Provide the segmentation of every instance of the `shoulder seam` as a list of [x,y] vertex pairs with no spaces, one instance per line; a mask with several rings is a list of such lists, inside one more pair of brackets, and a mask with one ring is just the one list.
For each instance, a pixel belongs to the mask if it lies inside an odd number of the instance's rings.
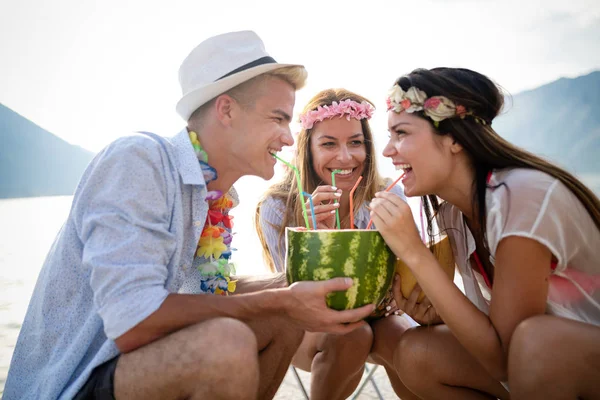
[[536,231],[538,226],[541,221],[543,216],[545,213],[549,203],[550,197],[554,189],[557,185],[559,181],[555,180],[550,186],[547,191],[541,206],[540,205],[540,210],[532,227],[530,231],[530,235],[531,234]]

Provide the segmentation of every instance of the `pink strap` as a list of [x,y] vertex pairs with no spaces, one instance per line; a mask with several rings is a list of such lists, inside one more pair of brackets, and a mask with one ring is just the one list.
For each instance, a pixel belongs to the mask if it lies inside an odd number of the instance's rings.
[[484,269],[482,264],[476,251],[473,254],[474,259],[479,271],[483,277],[486,284],[489,288],[492,288],[492,285],[488,276]]

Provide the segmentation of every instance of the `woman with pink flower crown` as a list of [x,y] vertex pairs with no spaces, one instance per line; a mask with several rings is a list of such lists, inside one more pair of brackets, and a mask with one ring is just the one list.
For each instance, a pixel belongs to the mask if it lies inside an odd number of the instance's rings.
[[[403,185],[407,196],[421,196],[430,240],[441,234],[448,234],[464,287],[463,292],[448,278],[415,229],[410,208],[402,198],[381,191],[370,204],[372,218],[391,249],[410,269],[420,285],[407,299],[402,295],[400,277],[396,277],[393,290],[398,307],[410,315],[424,316],[429,325],[410,329],[395,342],[394,366],[405,386],[421,399],[600,399],[600,202],[597,196],[570,173],[506,141],[494,131],[492,124],[503,105],[503,94],[490,79],[472,70],[453,68],[437,68],[430,70],[418,69],[396,81],[388,95],[388,121],[390,138],[383,154],[404,171]],[[419,303],[415,300],[421,289],[429,301]]]
[[[354,228],[365,229],[370,219],[367,205],[377,191],[385,189],[391,183],[381,178],[376,168],[375,154],[369,121],[374,111],[373,104],[363,97],[344,89],[327,89],[318,93],[308,103],[299,117],[303,127],[297,138],[297,148],[294,163],[300,173],[302,188],[311,194],[318,229],[336,229],[336,208],[342,229]],[[345,399],[353,393],[360,381],[367,358],[371,354],[371,361],[381,364],[385,367],[395,392],[404,399],[414,398],[402,384],[393,368],[390,343],[394,343],[401,334],[412,326],[412,321],[399,313],[393,301],[388,300],[380,309],[385,317],[366,324],[347,335],[334,335],[306,332],[304,339],[292,362],[297,367],[311,372],[310,399]],[[270,187],[257,207],[256,225],[267,262],[274,271],[282,272],[284,268],[285,250],[285,227],[304,226],[300,200],[293,170],[289,169],[281,181]],[[353,196],[354,210],[350,209],[349,193],[361,175],[361,180]],[[395,185],[390,192],[404,199],[403,189]],[[336,175],[336,187],[332,186],[332,173],[335,169],[342,171]],[[307,204],[308,218],[312,225],[312,215],[308,200]],[[350,222],[351,212],[354,218],[354,227]]]

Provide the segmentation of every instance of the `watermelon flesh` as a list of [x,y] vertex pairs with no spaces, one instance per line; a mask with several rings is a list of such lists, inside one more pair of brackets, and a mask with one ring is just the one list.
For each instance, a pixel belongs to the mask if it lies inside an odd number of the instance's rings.
[[325,280],[337,277],[349,277],[353,279],[354,283],[352,287],[345,291],[329,293],[326,300],[329,307],[338,310],[357,308],[367,304],[379,305],[390,289],[395,271],[396,257],[386,244],[381,235],[378,231],[353,229],[343,230],[307,230],[303,228],[286,228],[286,242],[287,246],[286,265],[286,275],[289,284],[300,281],[314,281]]

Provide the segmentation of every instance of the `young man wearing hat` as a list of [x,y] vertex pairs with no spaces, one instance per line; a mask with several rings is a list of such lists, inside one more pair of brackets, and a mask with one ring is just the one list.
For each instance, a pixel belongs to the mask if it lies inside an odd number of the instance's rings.
[[275,162],[271,154],[293,143],[289,128],[296,92],[304,83],[306,72],[301,65],[278,64],[267,54],[259,37],[251,31],[229,33],[209,38],[192,51],[179,69],[183,96],[176,109],[189,126],[171,139],[144,132],[117,140],[97,155],[85,172],[75,194],[69,218],[61,230],[43,266],[14,352],[3,399],[196,399],[248,399],[273,397],[306,330],[346,333],[361,324],[360,320],[372,312],[372,306],[339,312],[326,308],[325,297],[328,292],[347,289],[352,283],[342,278],[321,282],[302,282],[287,287],[281,277],[266,280],[234,277],[230,262],[231,220],[228,211],[238,200],[232,185],[243,175],[255,175],[271,179]]

